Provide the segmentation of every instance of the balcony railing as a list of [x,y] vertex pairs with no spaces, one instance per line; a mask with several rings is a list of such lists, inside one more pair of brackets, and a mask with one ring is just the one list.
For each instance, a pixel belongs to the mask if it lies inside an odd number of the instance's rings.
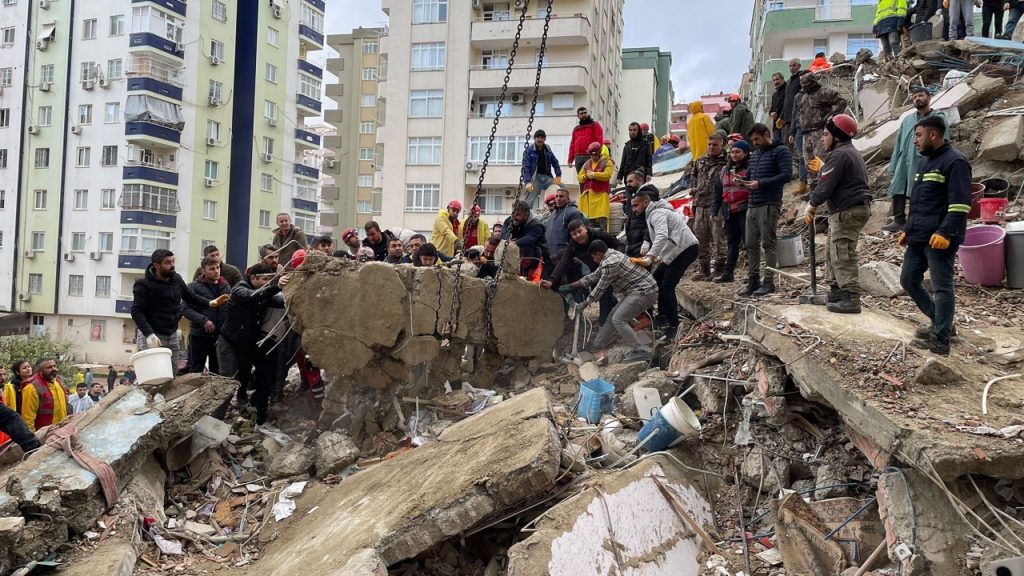
[[815,10],[815,21],[831,21],[848,20],[852,19],[852,6],[849,1],[831,0],[818,0]]
[[155,58],[143,56],[136,56],[131,59],[126,75],[129,77],[140,76],[152,78],[180,88],[184,86],[183,78],[184,74],[183,70],[180,66],[176,66]]

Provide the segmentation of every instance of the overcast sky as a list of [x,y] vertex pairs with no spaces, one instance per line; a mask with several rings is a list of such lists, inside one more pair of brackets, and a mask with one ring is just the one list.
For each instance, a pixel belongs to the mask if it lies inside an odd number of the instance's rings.
[[[753,0],[625,0],[624,47],[656,47],[671,52],[673,57],[672,78],[677,102],[689,102],[702,94],[737,91],[742,74],[747,70],[750,55],[749,32]],[[328,0],[326,30],[328,34],[348,33],[352,28],[379,26],[387,20],[380,10],[380,0]]]

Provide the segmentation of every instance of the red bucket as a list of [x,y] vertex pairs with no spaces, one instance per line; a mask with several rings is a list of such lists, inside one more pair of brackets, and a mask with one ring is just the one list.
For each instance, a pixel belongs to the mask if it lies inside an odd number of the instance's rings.
[[1008,198],[983,198],[979,200],[980,214],[980,220],[984,223],[1003,223],[1005,220],[1005,213],[1008,202]]
[[968,219],[974,220],[980,218],[980,206],[979,202],[983,197],[986,187],[983,183],[971,183],[971,196],[972,200],[971,209],[968,215]]

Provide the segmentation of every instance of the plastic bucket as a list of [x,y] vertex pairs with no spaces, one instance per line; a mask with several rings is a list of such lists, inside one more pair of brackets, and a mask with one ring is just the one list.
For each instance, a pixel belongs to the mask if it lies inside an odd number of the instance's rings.
[[137,352],[131,356],[131,363],[134,365],[138,384],[161,384],[171,381],[174,377],[172,361],[172,351],[167,348],[154,348]]
[[1005,255],[1007,286],[1011,288],[1024,288],[1024,222],[1015,222],[1007,225],[1005,241],[1006,250]]
[[615,390],[614,385],[602,379],[595,379],[583,383],[580,388],[580,398],[577,413],[580,417],[584,418],[590,423],[595,424],[599,423],[602,414],[611,413],[613,409],[613,397]]
[[980,214],[979,218],[982,223],[1001,223],[1005,221],[1005,211],[1008,201],[1007,197],[984,197],[979,202],[980,210]]
[[1006,198],[1008,195],[1009,183],[1007,180],[1000,178],[990,178],[981,182],[985,187],[984,197],[989,198]]
[[644,443],[644,449],[648,452],[655,452],[660,451],[684,439],[698,435],[701,429],[701,424],[690,408],[679,397],[673,397],[643,426],[637,437],[638,443]]
[[803,263],[805,258],[802,238],[798,235],[790,235],[777,238],[777,255],[779,267],[790,267],[797,266]]
[[999,226],[978,225],[967,229],[964,241],[958,250],[958,254],[965,279],[968,283],[985,286],[995,286],[1001,283],[1005,274],[1005,231]]
[[980,216],[980,201],[983,197],[986,189],[985,184],[981,183],[971,183],[971,198],[972,200],[971,209],[968,215],[968,219],[978,219]]
[[930,22],[920,22],[910,27],[910,37],[912,43],[916,43],[931,40],[932,38],[933,28]]

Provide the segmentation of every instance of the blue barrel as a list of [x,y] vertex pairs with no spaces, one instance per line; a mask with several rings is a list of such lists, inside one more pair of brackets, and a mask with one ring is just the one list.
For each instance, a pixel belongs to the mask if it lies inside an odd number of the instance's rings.
[[642,443],[646,440],[643,449],[650,453],[662,451],[669,447],[680,435],[680,434],[666,419],[662,412],[658,411],[645,424],[640,431],[637,437],[638,443]]
[[577,411],[578,415],[593,424],[599,423],[602,414],[611,414],[613,406],[614,385],[602,379],[595,379],[582,383],[579,394],[580,398]]

